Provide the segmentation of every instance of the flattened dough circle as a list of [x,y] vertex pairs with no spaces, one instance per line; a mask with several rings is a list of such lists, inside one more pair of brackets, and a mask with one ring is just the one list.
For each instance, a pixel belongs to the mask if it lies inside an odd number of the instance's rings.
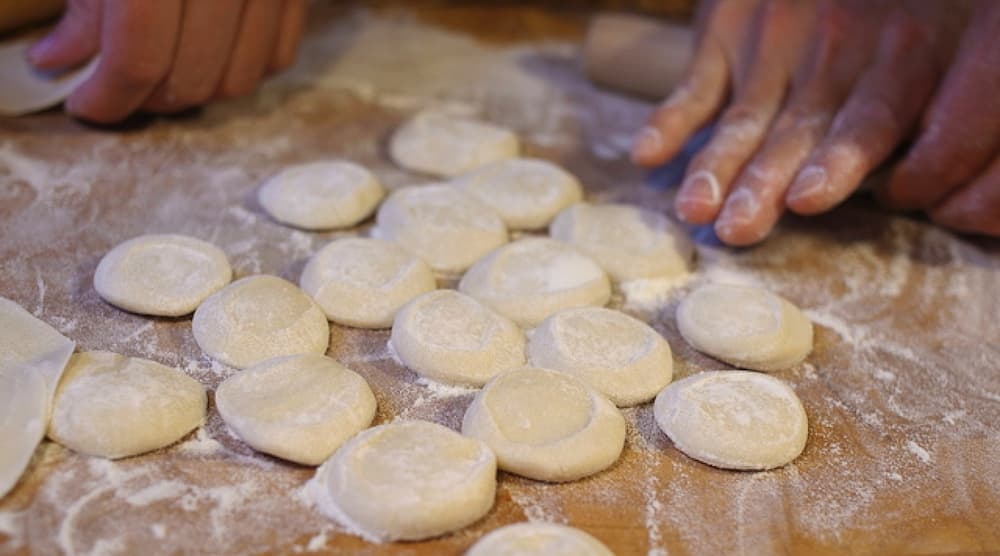
[[482,537],[466,552],[464,556],[615,556],[602,542],[582,530],[560,524],[537,522],[524,522],[505,526],[495,530]]
[[216,246],[196,238],[175,234],[161,234],[140,236],[121,243],[108,252],[100,261],[94,275],[94,286],[99,295],[108,302],[124,310],[142,314],[174,317],[189,314],[205,299],[225,286],[232,278],[232,271],[225,253]]
[[220,384],[215,394],[215,401],[220,414],[231,429],[254,449],[305,465],[320,465],[345,441],[370,425],[376,410],[376,401],[370,387],[361,376],[327,357],[316,354],[301,354],[271,359],[233,375]]
[[345,161],[328,161],[303,164],[286,168],[269,179],[259,190],[258,199],[262,207],[276,220],[285,224],[308,230],[319,230],[351,227],[371,215],[384,195],[383,187],[371,172],[357,164]]
[[626,431],[624,418],[616,407],[602,395],[578,379],[560,372],[540,368],[524,367],[503,372],[488,383],[477,395],[465,414],[462,427],[463,434],[483,440],[496,453],[500,469],[538,480],[557,482],[576,480],[606,469],[618,459],[624,445]]
[[517,136],[506,128],[437,110],[428,110],[419,113],[399,127],[393,135],[389,145],[390,154],[395,162],[406,169],[437,176],[454,177],[493,162],[517,156],[520,149]]
[[693,458],[713,466],[727,469],[762,470],[783,466],[798,457],[806,443],[808,431],[807,417],[799,398],[787,384],[769,375],[748,371],[710,371],[688,377],[673,383],[657,396],[654,406],[654,417],[659,427],[673,442],[680,451]]

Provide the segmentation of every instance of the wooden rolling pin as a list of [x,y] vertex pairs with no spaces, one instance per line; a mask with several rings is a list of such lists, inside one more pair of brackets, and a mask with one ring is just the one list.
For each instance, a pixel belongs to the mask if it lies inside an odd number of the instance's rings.
[[607,14],[594,15],[584,42],[583,54],[584,70],[589,78],[599,84],[649,98],[662,99],[672,90],[682,77],[692,53],[694,36],[692,29],[683,25],[671,24],[647,17],[628,14]]

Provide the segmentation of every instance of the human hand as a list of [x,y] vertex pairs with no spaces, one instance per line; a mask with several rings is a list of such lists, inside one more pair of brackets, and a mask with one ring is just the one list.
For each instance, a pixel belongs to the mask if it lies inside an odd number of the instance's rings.
[[[970,4],[929,2],[834,0],[806,3],[783,0],[738,1],[718,0],[701,6],[699,43],[685,82],[661,105],[637,139],[632,158],[641,165],[658,165],[674,155],[694,131],[722,111],[712,139],[692,161],[675,202],[680,218],[695,223],[715,222],[716,233],[723,241],[740,246],[763,240],[786,208],[805,215],[825,211],[844,200],[870,171],[883,162],[899,144],[917,130],[924,107],[931,103],[924,121],[924,133],[887,188],[887,201],[912,200],[904,193],[915,189],[904,168],[949,167],[958,157],[974,159],[965,173],[955,171],[949,190],[939,183],[936,196],[923,186],[923,208],[933,207],[946,193],[983,169],[996,152],[1000,126],[996,95],[997,63],[986,64],[982,52],[998,48],[987,39],[1000,31],[984,16],[963,35]],[[981,217],[992,212],[995,231],[1000,203],[996,174],[999,169],[966,186],[971,192],[931,210],[932,217],[945,224],[950,210],[967,214],[975,204]],[[948,133],[971,123],[968,110],[991,104],[961,144],[952,137],[926,137],[931,122],[951,118]],[[960,52],[937,94],[935,89],[951,63],[960,40],[964,41]],[[943,155],[932,146],[944,139],[957,143]],[[997,4],[984,0],[977,10],[997,13]],[[985,87],[969,97],[968,84]],[[967,112],[954,116],[961,105]],[[727,90],[732,97],[725,107]]]
[[66,103],[67,112],[99,124],[120,121],[135,111],[176,112],[216,99],[240,96],[252,92],[266,75],[284,69],[293,63],[304,27],[307,5],[305,0],[159,0],[152,2],[137,2],[129,0],[69,0],[66,11],[55,29],[30,50],[29,59],[38,69],[55,70],[76,66],[99,54],[101,58],[94,74],[71,94]]

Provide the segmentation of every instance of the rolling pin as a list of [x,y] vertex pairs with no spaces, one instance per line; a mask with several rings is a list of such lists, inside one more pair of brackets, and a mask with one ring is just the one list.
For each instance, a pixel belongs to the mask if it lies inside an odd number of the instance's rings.
[[591,21],[583,46],[583,64],[586,75],[593,81],[604,86],[659,100],[667,96],[682,78],[693,49],[694,33],[692,29],[682,25],[666,23],[656,19],[630,14],[606,13],[596,15]]

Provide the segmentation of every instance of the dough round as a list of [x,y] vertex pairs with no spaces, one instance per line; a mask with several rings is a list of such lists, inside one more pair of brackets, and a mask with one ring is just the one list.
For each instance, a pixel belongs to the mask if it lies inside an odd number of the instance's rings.
[[238,280],[205,300],[194,314],[192,325],[196,343],[211,357],[225,364],[239,368],[245,368],[277,356],[307,353],[325,354],[331,332],[325,316],[315,302],[293,284],[275,276],[257,275]]
[[696,289],[681,302],[677,310],[677,321],[680,332],[686,341],[697,350],[739,367],[764,371],[789,368],[804,360],[812,349],[813,333],[811,322],[797,307],[779,296],[759,288],[721,284],[709,284]]
[[783,382],[768,375],[747,371],[711,371],[688,377],[673,383],[657,396],[654,406],[654,417],[659,427],[673,442],[680,451],[693,458],[713,466],[727,469],[760,470],[780,467],[794,460],[804,449],[808,432],[807,416],[799,399],[793,390]]
[[517,156],[520,148],[517,136],[506,128],[436,110],[430,110],[419,113],[399,128],[392,136],[389,147],[390,153],[395,162],[407,169],[437,176],[454,177],[493,162]]
[[288,460],[308,465],[319,465],[350,437],[370,426],[376,412],[376,400],[369,386],[361,376],[327,357],[316,354],[301,354],[271,359],[233,375],[220,384],[215,395],[216,405],[225,422],[237,435],[255,449]]
[[441,425],[423,421],[399,421],[369,429],[351,439],[320,467],[307,490],[323,512],[348,526],[361,536],[375,541],[414,540],[429,538],[462,528],[482,518],[493,507],[496,484],[496,458],[484,442],[464,437]]
[[502,527],[493,531],[479,539],[465,554],[465,556],[614,556],[613,552],[598,540],[584,531],[571,527],[552,523],[532,522],[523,522]]
[[648,325],[619,311],[596,307],[585,307],[561,311],[549,317],[538,326],[528,343],[528,356],[530,364],[563,372],[576,376],[602,393],[620,407],[632,406],[652,400],[671,380],[673,367],[671,350],[666,340]]
[[433,270],[444,273],[460,273],[486,254],[508,241],[508,231],[497,213],[474,198],[449,185],[435,184],[402,188],[390,195],[380,208],[377,215],[377,227],[374,234],[382,238],[394,241],[426,262]]
[[462,189],[496,210],[509,228],[532,230],[546,227],[557,213],[568,206],[581,200],[583,195],[581,186],[575,177],[553,163],[541,159],[515,158],[493,163],[453,180],[452,184]]
[[371,215],[384,195],[384,189],[374,175],[362,166],[346,161],[309,163],[288,167],[272,177],[258,191],[258,202],[276,221],[307,230],[318,230],[351,227]]
[[478,299],[523,327],[532,327],[560,309],[584,306],[603,306],[610,300],[611,291],[609,279],[600,266],[565,243],[545,238],[525,238],[498,249],[474,265],[463,277],[459,286],[460,291]]
[[462,428],[463,434],[483,440],[496,454],[500,469],[537,480],[559,482],[576,480],[608,468],[617,460],[624,446],[626,430],[623,416],[609,400],[583,382],[564,373],[540,368],[523,367],[503,372],[488,383],[477,395],[465,413]]
[[629,205],[619,204],[605,204],[597,205],[580,203],[566,209],[556,216],[550,227],[550,235],[554,238],[570,243],[594,259],[618,282],[640,279],[670,278],[682,275],[688,272],[694,249],[686,233],[661,213]]
[[108,352],[96,351],[76,354],[71,359],[57,390],[48,435],[53,440],[77,452],[113,459],[137,455],[170,445],[205,422],[207,400],[205,390],[199,382],[180,371],[146,359],[132,358]]
[[390,326],[397,311],[406,303],[417,296],[436,289],[436,280],[428,265],[392,242],[368,238],[348,238],[334,241],[315,254],[306,265],[300,279],[301,288],[314,299],[331,321],[350,326],[365,328],[386,328]]
[[121,309],[141,314],[176,317],[191,313],[208,297],[222,288],[232,280],[232,271],[225,253],[214,245],[192,237],[173,234],[139,236],[117,245],[101,259],[94,276],[94,288],[103,299]]
[[392,347],[405,365],[422,376],[447,383],[480,386],[503,370],[523,365],[525,361],[525,338],[521,330],[512,322],[476,300],[453,290],[439,290],[419,296],[397,313],[391,332]]

